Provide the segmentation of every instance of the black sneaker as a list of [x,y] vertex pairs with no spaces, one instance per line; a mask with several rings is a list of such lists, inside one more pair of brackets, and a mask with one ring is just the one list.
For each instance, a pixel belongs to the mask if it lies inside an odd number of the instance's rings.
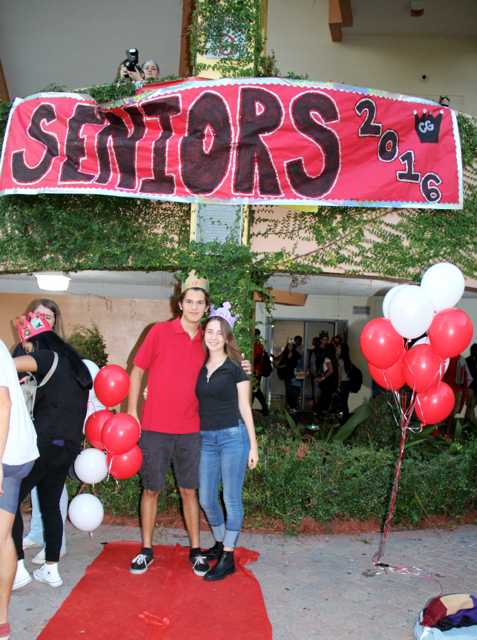
[[143,549],[139,554],[135,556],[131,562],[130,569],[129,569],[132,574],[142,574],[146,572],[151,564],[155,561],[151,551]]
[[208,561],[209,560],[218,560],[222,554],[223,550],[223,542],[216,541],[214,545],[205,551],[204,554]]
[[195,575],[203,577],[209,570],[210,568],[206,557],[200,549],[196,550],[194,549],[189,552],[189,558],[192,565],[192,568]]

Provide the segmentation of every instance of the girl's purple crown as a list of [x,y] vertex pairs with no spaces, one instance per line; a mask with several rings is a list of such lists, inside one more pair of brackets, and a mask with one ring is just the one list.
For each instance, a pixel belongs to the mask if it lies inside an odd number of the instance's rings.
[[209,317],[220,317],[226,321],[232,329],[239,316],[233,316],[231,313],[231,303],[226,300],[221,307],[215,308],[212,304]]

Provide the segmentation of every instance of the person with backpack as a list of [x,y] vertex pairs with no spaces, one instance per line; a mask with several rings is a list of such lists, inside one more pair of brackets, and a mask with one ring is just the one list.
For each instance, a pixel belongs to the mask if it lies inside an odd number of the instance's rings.
[[343,424],[349,418],[350,414],[348,403],[350,393],[355,393],[359,391],[362,383],[362,376],[361,371],[350,361],[349,349],[348,345],[340,340],[339,342],[335,342],[336,357],[338,365],[338,388],[335,397],[335,405],[340,415],[340,422]]
[[[23,373],[32,372],[38,384],[33,413],[40,455],[29,474],[23,480],[20,488],[19,503],[30,493],[33,487],[37,487],[44,528],[45,542],[45,564],[33,572],[34,579],[58,588],[63,582],[58,570],[63,531],[63,523],[59,503],[69,468],[82,447],[83,425],[87,407],[89,390],[92,386],[92,379],[88,369],[77,352],[52,330],[43,314],[31,313],[17,320],[17,327],[22,345],[31,344],[31,349],[25,348],[27,354],[14,359],[17,371]],[[19,507],[16,513],[13,529],[13,536],[18,558],[16,582],[18,588],[31,582],[31,577],[24,565],[23,536],[23,521]],[[48,377],[47,384],[41,384]]]
[[[31,503],[32,509],[29,532],[24,536],[23,543],[24,550],[36,547],[40,547],[40,551],[32,558],[32,563],[41,565],[44,564],[45,558],[43,524],[37,490],[35,486],[31,492]],[[39,298],[31,301],[26,310],[25,314],[31,313],[42,314],[54,332],[64,339],[64,331],[62,314],[59,306],[54,300],[46,298]],[[60,508],[64,525],[66,521],[68,508],[68,493],[65,485],[62,492],[60,500]],[[13,351],[12,356],[15,357],[28,354],[26,350],[31,350],[32,346],[30,342],[26,342],[23,346],[21,342],[18,343]],[[63,535],[60,557],[63,557],[66,553],[66,542],[65,531]],[[15,579],[13,590],[20,588],[21,584]]]
[[262,413],[264,416],[268,415],[269,411],[265,397],[261,388],[261,381],[262,377],[267,377],[272,373],[272,368],[269,355],[265,350],[261,338],[261,333],[259,329],[255,329],[255,339],[253,347],[253,368],[254,380],[252,390],[252,405],[255,398],[258,400],[262,408]]
[[12,538],[12,530],[14,519],[19,503],[20,488],[23,478],[29,474],[39,453],[36,443],[36,434],[23,397],[14,363],[5,344],[0,339],[0,640],[6,640],[10,635],[10,626],[8,622],[8,606],[17,565],[15,547]]

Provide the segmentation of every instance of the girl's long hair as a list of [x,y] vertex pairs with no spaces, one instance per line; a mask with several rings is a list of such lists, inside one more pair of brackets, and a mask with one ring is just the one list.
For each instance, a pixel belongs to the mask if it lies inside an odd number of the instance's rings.
[[92,389],[92,379],[89,370],[73,347],[67,343],[53,331],[48,331],[38,335],[29,340],[33,347],[33,351],[43,350],[48,350],[56,352],[60,356],[67,358],[71,367],[75,379],[82,388],[88,389]]
[[[237,344],[231,328],[227,321],[219,316],[212,316],[208,318],[203,327],[205,336],[205,331],[208,325],[212,321],[218,321],[220,325],[222,334],[225,341],[224,349],[225,347],[225,352],[229,358],[237,364],[240,364],[243,359],[239,348]],[[205,338],[204,341],[204,346],[207,354],[206,361],[209,356],[209,351],[205,344]]]
[[64,329],[62,315],[59,307],[57,303],[50,299],[42,298],[31,301],[26,310],[26,312],[34,312],[40,305],[45,307],[51,311],[55,314],[55,323],[52,329],[59,336],[64,339]]

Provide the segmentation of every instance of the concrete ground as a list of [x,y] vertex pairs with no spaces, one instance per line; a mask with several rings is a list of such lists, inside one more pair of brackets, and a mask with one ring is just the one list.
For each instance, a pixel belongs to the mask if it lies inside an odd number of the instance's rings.
[[[451,530],[420,530],[393,533],[387,545],[385,560],[391,564],[415,566],[423,571],[419,576],[393,573],[373,575],[370,560],[377,549],[379,538],[377,534],[290,537],[282,535],[242,534],[240,544],[262,554],[258,562],[250,566],[260,583],[273,629],[273,640],[302,640],[315,638],[326,640],[412,640],[416,615],[428,599],[442,592],[477,592],[477,526],[464,526]],[[68,553],[59,566],[65,585],[57,589],[35,582],[12,594],[10,618],[13,628],[12,640],[31,640],[35,638],[84,573],[85,569],[100,552],[102,542],[118,540],[139,540],[139,530],[133,527],[103,525],[91,537],[68,525]],[[157,544],[187,544],[184,531],[158,528],[155,538]],[[32,568],[30,561],[37,549],[27,551],[27,567]],[[209,536],[203,535],[203,547],[211,542]],[[227,640],[240,640],[229,635]]]

